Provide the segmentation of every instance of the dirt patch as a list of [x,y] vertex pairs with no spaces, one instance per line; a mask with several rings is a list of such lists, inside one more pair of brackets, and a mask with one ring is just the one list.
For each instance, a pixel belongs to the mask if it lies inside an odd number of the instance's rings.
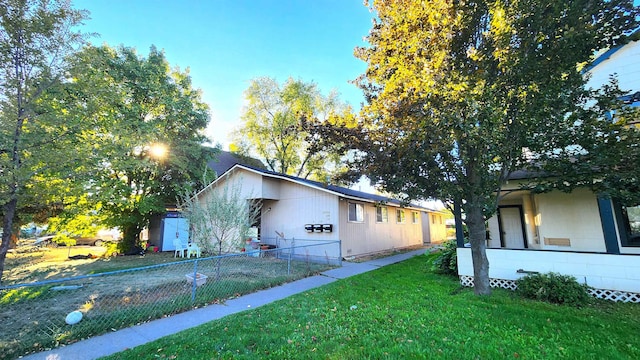
[[136,255],[103,257],[107,249],[101,246],[74,246],[70,248],[64,247],[45,247],[26,250],[26,249],[16,251],[7,255],[3,280],[4,285],[23,283],[71,277],[75,276],[99,273],[158,264],[168,263],[182,260],[173,257],[173,252],[159,253],[148,253],[143,256]]

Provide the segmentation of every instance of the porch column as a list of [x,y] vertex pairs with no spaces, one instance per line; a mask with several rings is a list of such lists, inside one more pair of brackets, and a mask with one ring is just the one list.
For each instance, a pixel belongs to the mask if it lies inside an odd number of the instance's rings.
[[614,217],[615,218],[611,199],[606,197],[598,196],[598,205],[603,232],[606,250],[608,254],[620,254],[620,253]]
[[464,247],[464,235],[462,217],[461,202],[457,200],[454,203],[454,212],[453,210],[454,215],[456,235],[456,245],[460,248]]

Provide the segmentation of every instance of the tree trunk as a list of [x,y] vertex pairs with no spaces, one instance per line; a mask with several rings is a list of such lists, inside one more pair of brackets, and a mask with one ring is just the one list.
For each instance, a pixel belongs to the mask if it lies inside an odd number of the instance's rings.
[[124,254],[131,254],[139,252],[139,240],[141,229],[138,223],[134,224],[129,224],[124,227],[123,232],[123,237],[119,245],[119,250]]
[[2,282],[2,278],[4,270],[5,261],[7,253],[11,242],[11,238],[15,214],[17,206],[17,198],[14,194],[9,202],[6,203],[3,207],[3,216],[4,214],[3,224],[2,241],[0,245],[0,285]]
[[475,205],[482,202],[471,202],[466,212],[466,220],[469,232],[474,273],[474,291],[476,295],[491,295],[491,290],[489,276],[489,263],[486,254],[486,233],[485,222],[481,206]]

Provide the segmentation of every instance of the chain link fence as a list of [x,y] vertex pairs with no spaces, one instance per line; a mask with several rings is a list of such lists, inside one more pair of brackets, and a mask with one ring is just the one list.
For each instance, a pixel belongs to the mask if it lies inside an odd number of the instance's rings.
[[[312,275],[338,265],[341,261],[339,241],[316,241],[280,238],[271,240],[272,246],[249,248],[243,253],[183,260],[178,259],[174,262],[87,275],[45,280],[26,284],[0,286],[0,359],[13,359],[25,354],[44,350],[206,305],[220,303],[228,299]],[[71,325],[73,315],[82,315],[81,322]]]

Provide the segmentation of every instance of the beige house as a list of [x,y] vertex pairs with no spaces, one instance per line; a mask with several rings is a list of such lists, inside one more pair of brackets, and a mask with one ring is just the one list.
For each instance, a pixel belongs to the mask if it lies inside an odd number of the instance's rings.
[[426,239],[432,239],[430,231],[437,234],[444,233],[445,225],[438,222],[428,227],[425,234],[422,224],[423,219],[431,214],[441,215],[439,212],[413,205],[403,207],[399,201],[386,197],[362,192],[239,164],[236,164],[197,194],[204,200],[210,191],[221,191],[224,187],[239,183],[244,198],[261,201],[261,215],[257,225],[259,240],[265,244],[275,244],[276,238],[281,235],[287,239],[298,239],[299,243],[303,241],[340,241],[340,246],[336,247],[332,254],[327,254],[325,250],[315,256],[325,256],[333,258],[340,258],[365,255],[392,249],[398,249],[422,245]]
[[447,214],[443,212],[431,211],[423,211],[422,214],[422,220],[424,239],[424,243],[437,244],[447,240],[447,229],[446,224]]

